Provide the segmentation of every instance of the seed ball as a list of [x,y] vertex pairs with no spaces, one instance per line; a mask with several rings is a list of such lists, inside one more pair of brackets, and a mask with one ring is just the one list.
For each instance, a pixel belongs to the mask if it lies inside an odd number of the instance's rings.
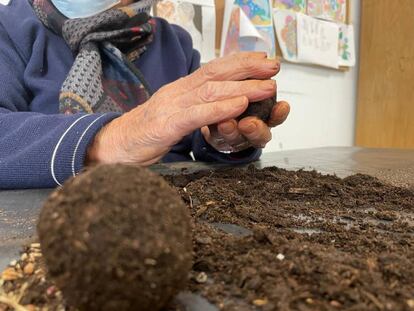
[[274,106],[276,105],[276,96],[274,96],[274,97],[263,100],[256,102],[249,103],[249,105],[245,112],[237,118],[240,120],[246,117],[251,116],[255,116],[260,119],[266,123],[270,120],[272,111]]
[[62,292],[67,304],[81,310],[118,310],[158,311],[165,307],[178,292],[185,287],[187,279],[192,263],[192,248],[191,227],[189,211],[176,191],[170,187],[163,178],[146,169],[130,165],[102,165],[92,169],[66,182],[64,186],[52,193],[42,209],[37,228],[43,254],[49,275]]

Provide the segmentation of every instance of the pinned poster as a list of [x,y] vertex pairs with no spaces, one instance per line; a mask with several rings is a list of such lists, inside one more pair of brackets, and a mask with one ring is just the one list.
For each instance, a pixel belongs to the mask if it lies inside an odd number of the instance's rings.
[[346,23],[346,0],[307,0],[307,11],[308,15],[317,18],[323,19],[340,23]]
[[271,5],[270,0],[234,0],[234,4],[238,5],[244,12],[253,25],[258,26],[271,26],[272,24]]
[[278,42],[282,52],[284,59],[293,62],[297,62],[297,26],[296,13],[291,11],[283,10],[274,10],[274,20]]
[[333,68],[338,68],[338,57],[339,35],[339,26],[335,23],[319,20],[300,13],[297,13],[297,39],[298,61],[301,62],[316,64]]
[[355,66],[355,47],[354,34],[354,30],[352,25],[340,24],[339,27],[339,66]]
[[[240,8],[237,6],[231,3],[231,7],[230,16],[226,19],[226,12],[223,25],[228,25],[226,31],[223,30],[222,40],[221,47],[221,53],[220,51],[221,56],[228,55],[239,51],[240,24]],[[227,11],[227,6],[226,9]]]
[[215,5],[214,0],[184,0],[162,0],[157,3],[155,13],[156,16],[164,18],[170,23],[179,25],[187,31],[191,35],[194,49],[198,50],[201,55],[201,62],[205,63],[215,58]]
[[283,10],[288,10],[296,12],[304,13],[305,15],[306,11],[306,0],[274,0],[273,7],[274,9]]
[[224,16],[221,55],[227,55],[241,51],[265,51],[271,59],[276,56],[275,39],[271,10],[270,0],[236,0],[234,1],[226,1],[225,6],[225,12]]

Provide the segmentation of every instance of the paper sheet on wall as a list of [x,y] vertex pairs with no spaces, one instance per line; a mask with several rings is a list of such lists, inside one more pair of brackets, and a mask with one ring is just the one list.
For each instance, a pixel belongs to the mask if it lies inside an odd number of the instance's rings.
[[179,25],[185,29],[191,35],[193,43],[193,47],[201,53],[201,62],[207,62],[215,58],[215,12],[214,1],[205,1],[189,0],[185,1],[177,0],[164,0],[157,3],[156,8],[156,15],[165,19],[170,23]]
[[297,26],[296,13],[291,11],[285,10],[274,10],[274,15],[273,13],[277,37],[284,59],[293,62],[297,62]]
[[356,59],[355,58],[355,49],[354,32],[353,25],[339,24],[339,66],[355,66]]
[[224,19],[225,25],[223,22],[223,27],[227,24],[227,29],[222,36],[221,51],[221,56],[228,55],[239,51],[240,24],[240,9],[238,6],[231,4],[230,14],[227,21]]
[[303,62],[321,65],[334,68],[338,68],[339,26],[335,23],[329,22],[316,19],[300,13],[297,13],[297,35],[298,61]]
[[224,17],[221,56],[227,55],[241,51],[265,51],[271,59],[276,56],[275,41],[275,37],[272,18],[270,0],[235,0],[234,2],[226,1],[225,15]]
[[302,13],[306,13],[306,0],[274,0],[273,7],[274,9],[283,10],[289,10]]
[[346,23],[346,0],[307,0],[307,14],[310,16],[340,23]]

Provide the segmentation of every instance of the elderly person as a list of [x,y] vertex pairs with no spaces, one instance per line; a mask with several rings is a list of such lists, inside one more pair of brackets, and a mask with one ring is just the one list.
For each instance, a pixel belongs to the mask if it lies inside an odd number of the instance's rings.
[[147,14],[155,0],[0,0],[0,188],[35,188],[60,186],[68,177],[76,175],[84,166],[100,163],[132,163],[145,166],[161,161],[166,162],[192,160],[191,151],[196,160],[243,163],[259,159],[261,149],[271,138],[270,128],[284,122],[290,107],[285,101],[276,104],[268,125],[253,116],[236,121],[250,102],[272,97],[276,91],[275,82],[271,79],[279,70],[279,62],[267,59],[265,53],[242,53],[219,59],[199,68],[199,53],[192,48],[191,38],[184,30],[161,19],[152,18]]

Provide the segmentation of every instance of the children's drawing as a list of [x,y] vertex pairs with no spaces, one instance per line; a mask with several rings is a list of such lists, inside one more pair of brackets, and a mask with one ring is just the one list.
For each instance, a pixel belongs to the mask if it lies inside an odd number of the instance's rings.
[[157,10],[156,12],[157,16],[161,17],[165,19],[171,23],[175,23],[176,5],[176,3],[168,0],[163,0],[165,1],[160,1],[157,5]]
[[191,35],[194,49],[200,51],[202,59],[202,62],[206,62],[215,57],[215,28],[214,7],[207,0],[205,5],[201,5],[196,1],[188,0],[184,1],[178,0],[164,0],[158,2],[156,6],[156,15],[165,19],[170,23],[179,25],[187,31]]
[[275,9],[285,10],[289,10],[302,13],[306,13],[306,0],[274,0],[273,7]]
[[339,66],[355,66],[355,51],[354,34],[353,25],[340,24],[339,27]]
[[276,10],[274,13],[274,19],[277,37],[284,59],[289,60],[287,61],[297,62],[297,28],[296,13],[291,11],[283,10]]
[[178,24],[186,30],[191,36],[193,40],[193,47],[197,50],[201,52],[202,50],[202,38],[201,29],[197,29],[194,22],[195,14],[195,8],[192,3],[181,1],[177,1],[165,0],[157,3],[157,16],[161,17],[165,19],[170,23]]
[[235,0],[235,4],[237,4],[244,12],[250,21],[256,26],[267,26],[272,25],[271,8],[270,0]]
[[314,17],[328,20],[341,23],[345,23],[346,19],[346,0],[307,0],[307,11],[308,15]]
[[257,35],[255,36],[244,36],[239,39],[239,43],[240,51],[262,51],[267,53],[269,58],[273,58],[276,56],[275,43],[275,36],[274,32],[273,27],[256,27]]
[[199,51],[203,50],[202,49],[202,35],[200,31],[196,27],[194,22],[195,14],[195,8],[193,4],[186,2],[182,2],[177,5],[176,12],[176,19],[178,24],[180,25],[191,35],[193,43],[193,47]]
[[323,15],[323,5],[325,0],[307,0],[307,14],[310,16],[315,17],[319,17]]
[[[236,0],[232,3],[226,2],[224,25],[227,32],[224,33],[225,39],[221,55],[228,55],[240,51],[265,51],[271,59],[276,56],[275,37],[271,15],[270,0]],[[226,11],[229,10],[228,5],[231,7],[231,13],[228,15]]]
[[223,55],[229,55],[235,53],[239,51],[239,47],[240,27],[240,8],[237,6],[233,6],[233,7],[230,18],[229,23],[227,34],[226,36],[224,50]]
[[300,13],[297,13],[297,27],[298,61],[322,65],[334,68],[338,68],[339,26],[335,23],[329,22],[316,19]]
[[275,58],[276,56],[276,52],[275,33],[274,29],[273,24],[271,26],[267,27],[257,27],[258,30],[262,37],[265,44],[260,48],[260,46],[256,47],[257,52],[258,51],[263,51],[268,53],[268,57],[271,58]]

